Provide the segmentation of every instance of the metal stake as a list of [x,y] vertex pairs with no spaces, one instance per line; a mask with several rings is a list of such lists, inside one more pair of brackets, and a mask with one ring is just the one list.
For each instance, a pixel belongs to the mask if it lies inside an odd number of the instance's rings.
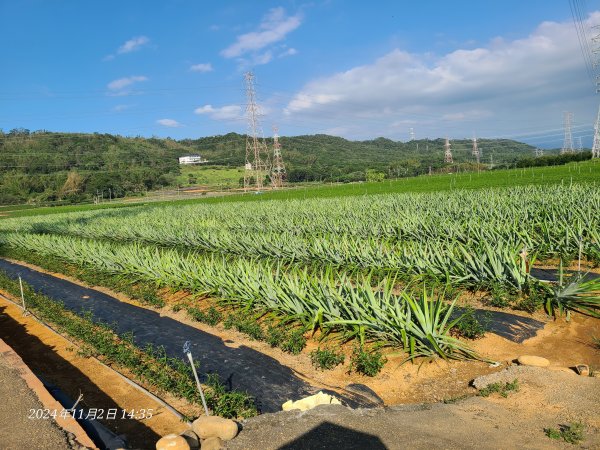
[[26,309],[25,302],[23,286],[21,277],[19,274],[19,281],[21,297],[22,301],[23,315],[26,315],[27,311]]
[[184,344],[183,349],[184,354],[186,354],[190,362],[194,376],[201,398],[205,412],[206,416],[210,415],[199,379],[197,373],[194,363],[190,348],[190,341],[186,341]]

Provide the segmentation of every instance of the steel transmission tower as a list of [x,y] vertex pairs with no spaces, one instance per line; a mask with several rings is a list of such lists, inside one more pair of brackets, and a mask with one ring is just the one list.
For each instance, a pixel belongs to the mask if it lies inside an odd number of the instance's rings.
[[481,163],[480,162],[480,153],[477,142],[477,138],[474,136],[472,140],[473,144],[472,151],[472,155],[475,156],[477,164]]
[[536,148],[535,151],[535,157],[537,158],[543,156],[544,153],[542,149],[538,148]]
[[248,122],[248,132],[246,142],[246,152],[244,182],[244,191],[248,190],[251,186],[253,180],[257,190],[263,189],[263,181],[268,172],[269,166],[267,146],[262,138],[262,130],[260,126],[259,119],[260,112],[256,100],[256,93],[254,85],[254,74],[248,71],[245,75],[246,92],[247,102],[246,111]]
[[594,128],[594,136],[592,150],[592,158],[600,158],[600,106],[599,109],[596,121]]
[[573,118],[573,113],[569,112],[564,112],[564,139],[563,146],[559,154],[573,153],[574,151],[572,133],[571,126]]
[[453,163],[453,159],[452,154],[450,148],[451,145],[448,138],[446,138],[444,147],[445,151],[444,162],[447,163]]
[[414,128],[411,127],[409,133],[410,137],[410,141],[414,141],[415,139],[415,135]]
[[279,142],[278,130],[277,127],[273,127],[274,136],[273,137],[274,141],[273,148],[273,163],[271,171],[271,180],[272,186],[276,189],[282,187],[286,177],[286,171],[281,153],[281,145]]

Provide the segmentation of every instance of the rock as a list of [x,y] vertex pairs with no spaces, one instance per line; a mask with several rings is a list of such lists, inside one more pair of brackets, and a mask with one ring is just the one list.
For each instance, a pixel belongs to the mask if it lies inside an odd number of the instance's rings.
[[202,439],[201,448],[203,450],[220,450],[224,448],[223,441],[217,437],[213,437],[203,440]]
[[545,358],[537,356],[525,355],[521,355],[523,356],[519,356],[517,360],[520,365],[539,367],[547,367],[550,365],[550,361]]
[[190,429],[180,433],[180,436],[184,438],[187,442],[190,447],[191,450],[198,450],[200,447],[200,441],[198,437],[193,431],[193,430]]
[[579,364],[576,366],[577,372],[578,374],[582,376],[588,377],[590,373],[589,366],[584,364]]
[[190,447],[187,442],[186,439],[181,436],[174,434],[170,434],[161,438],[156,444],[156,450],[190,450]]
[[321,391],[320,390],[317,394],[295,401],[290,400],[282,405],[282,410],[287,411],[297,409],[304,411],[308,410],[320,405],[325,405],[334,404],[341,405],[341,403],[336,397],[326,394]]
[[238,432],[238,426],[236,422],[232,420],[223,418],[216,416],[201,416],[193,422],[192,428],[194,433],[202,440],[215,437],[219,438],[224,441],[234,439]]

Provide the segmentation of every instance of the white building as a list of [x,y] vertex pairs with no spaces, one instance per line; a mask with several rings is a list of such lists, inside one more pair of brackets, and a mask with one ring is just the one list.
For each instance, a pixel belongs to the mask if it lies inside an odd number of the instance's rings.
[[206,162],[200,155],[185,155],[187,156],[183,156],[179,157],[179,163],[180,165],[199,164]]

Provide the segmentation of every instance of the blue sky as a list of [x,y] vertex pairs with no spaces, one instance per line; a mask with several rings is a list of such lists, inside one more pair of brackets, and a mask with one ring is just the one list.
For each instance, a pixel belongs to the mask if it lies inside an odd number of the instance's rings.
[[[421,2],[385,1],[374,2],[333,0],[307,2],[285,1],[80,1],[0,0],[2,67],[0,74],[0,128],[6,131],[18,127],[69,132],[106,132],[115,134],[188,138],[246,131],[243,73],[251,69],[255,74],[265,136],[275,124],[282,135],[329,133],[353,139],[370,139],[380,136],[406,141],[412,127],[417,138],[459,137],[504,137],[522,140],[543,147],[561,146],[563,111],[574,111],[574,134],[588,147],[599,102],[581,56],[568,0],[425,1]],[[588,28],[600,22],[599,1],[588,1]]]

